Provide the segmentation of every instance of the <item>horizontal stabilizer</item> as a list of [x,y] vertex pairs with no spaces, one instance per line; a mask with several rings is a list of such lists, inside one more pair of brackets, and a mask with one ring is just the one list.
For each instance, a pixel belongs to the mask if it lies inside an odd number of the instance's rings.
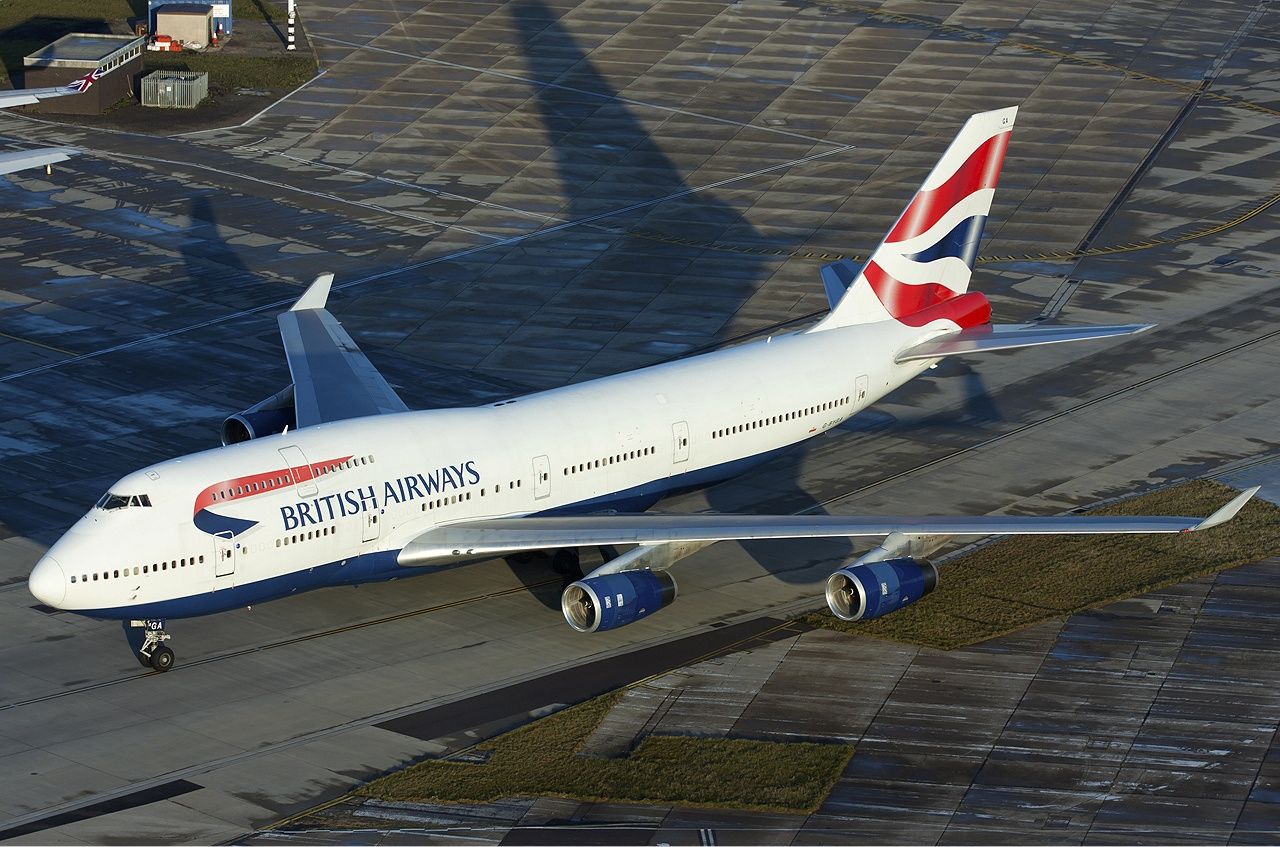
[[1097,339],[1141,333],[1153,328],[1156,324],[1137,324],[1106,326],[1047,326],[1035,324],[978,326],[932,338],[909,347],[899,353],[895,359],[898,363],[974,353],[978,353],[1076,341]]

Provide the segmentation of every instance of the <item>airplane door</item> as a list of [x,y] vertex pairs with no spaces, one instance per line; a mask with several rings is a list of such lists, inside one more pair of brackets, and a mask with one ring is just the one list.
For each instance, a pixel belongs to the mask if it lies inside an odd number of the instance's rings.
[[235,549],[236,545],[232,536],[229,532],[215,536],[215,548],[214,555],[215,577],[220,578],[233,576],[235,571]]
[[864,375],[856,377],[856,401],[859,406],[865,402],[868,391],[868,377]]
[[378,539],[380,531],[380,516],[377,510],[370,509],[363,512],[363,523],[362,542],[371,542]]
[[689,428],[687,422],[680,421],[673,424],[673,463],[681,463],[687,461],[689,457]]
[[550,496],[550,464],[547,456],[543,455],[533,458],[533,465],[535,499],[542,499]]
[[302,450],[294,444],[278,450],[288,465],[299,497],[311,497],[317,494],[318,489],[313,479],[314,473],[313,469]]

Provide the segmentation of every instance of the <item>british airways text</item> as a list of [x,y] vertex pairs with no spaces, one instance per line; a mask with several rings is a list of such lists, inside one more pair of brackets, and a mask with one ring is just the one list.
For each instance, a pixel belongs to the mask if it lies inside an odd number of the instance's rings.
[[473,459],[460,464],[445,466],[431,472],[402,477],[383,482],[380,488],[375,484],[317,497],[280,508],[284,531],[289,531],[303,526],[316,525],[339,518],[432,496],[448,490],[459,490],[479,483],[481,478]]

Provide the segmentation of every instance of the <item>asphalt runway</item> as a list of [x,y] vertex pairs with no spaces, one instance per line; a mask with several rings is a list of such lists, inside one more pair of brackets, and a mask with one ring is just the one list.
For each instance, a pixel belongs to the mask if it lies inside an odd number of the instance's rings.
[[[764,632],[770,619],[820,602],[822,580],[852,550],[836,541],[718,545],[679,565],[680,603],[624,631],[581,637],[562,623],[546,567],[493,562],[417,580],[308,594],[249,610],[172,624],[179,667],[167,676],[141,674],[117,627],[35,608],[24,579],[41,551],[120,475],[153,461],[215,445],[219,421],[288,382],[273,318],[317,272],[335,271],[339,286],[330,307],[412,407],[472,404],[626,369],[804,322],[825,303],[817,273],[823,256],[864,254],[873,247],[967,113],[1022,104],[976,279],[1001,321],[1159,322],[1157,330],[1132,339],[947,362],[841,428],[738,480],[663,504],[672,511],[934,513],[1055,512],[1156,483],[1191,477],[1278,449],[1276,178],[1275,22],[1262,4],[1041,4],[1028,14],[985,1],[878,12],[865,4],[736,3],[390,4],[370,1],[309,4],[304,17],[326,73],[244,127],[159,139],[0,117],[0,137],[83,147],[87,154],[46,175],[18,175],[0,184],[0,409],[0,783],[0,836],[16,842],[228,840],[346,790],[356,781],[458,742],[402,722],[471,699],[490,726],[523,717],[616,679],[627,653],[653,649],[654,667],[689,660],[718,631]],[[586,666],[598,669],[561,698],[535,681]],[[517,684],[534,685],[539,697],[494,709]]]

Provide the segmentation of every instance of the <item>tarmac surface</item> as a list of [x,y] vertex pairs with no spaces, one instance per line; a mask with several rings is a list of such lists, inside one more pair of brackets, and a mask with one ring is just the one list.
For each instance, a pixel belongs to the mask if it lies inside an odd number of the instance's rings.
[[1036,843],[1273,843],[1280,821],[1275,792],[1280,629],[1279,560],[1271,559],[1038,625],[970,648],[944,652],[818,630],[784,636],[728,656],[709,659],[633,687],[582,747],[581,756],[622,756],[648,734],[835,742],[855,745],[855,756],[815,814],[781,814],[523,797],[472,806],[351,799],[249,840],[252,844],[343,843],[585,844]]
[[[949,361],[837,430],[740,479],[662,505],[673,511],[932,513],[1052,512],[1266,455],[1280,448],[1276,193],[1278,112],[1276,22],[1265,3],[1043,3],[1026,13],[992,2],[894,4],[891,14],[861,3],[538,2],[395,4],[349,0],[307,5],[307,27],[326,73],[244,126],[169,139],[78,129],[0,114],[0,137],[87,151],[57,171],[0,181],[0,645],[0,839],[44,844],[231,840],[449,743],[387,728],[394,721],[481,696],[490,729],[616,680],[629,652],[652,650],[650,667],[675,667],[713,649],[778,617],[820,603],[822,579],[852,550],[836,541],[718,545],[679,565],[681,602],[622,632],[583,637],[565,627],[554,601],[560,584],[542,564],[489,563],[417,580],[308,594],[250,610],[171,624],[180,665],[166,676],[141,674],[117,627],[36,608],[24,580],[41,551],[117,478],[142,464],[215,445],[218,422],[288,382],[273,318],[320,271],[339,275],[331,308],[412,407],[472,404],[635,367],[804,321],[825,307],[817,272],[823,258],[870,251],[966,115],[976,110],[1022,104],[974,285],[991,297],[997,321],[1159,322],[1137,338]],[[497,709],[512,687],[587,665],[598,671],[578,687]],[[1134,805],[1134,831],[1168,812]]]

